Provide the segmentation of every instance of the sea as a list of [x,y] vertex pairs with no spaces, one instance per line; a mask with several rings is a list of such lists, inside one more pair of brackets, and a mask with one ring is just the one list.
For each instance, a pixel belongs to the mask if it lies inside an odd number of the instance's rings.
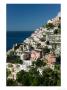
[[6,34],[6,51],[7,51],[13,47],[13,45],[17,43],[18,44],[22,43],[26,38],[30,37],[33,32],[34,31],[7,31]]

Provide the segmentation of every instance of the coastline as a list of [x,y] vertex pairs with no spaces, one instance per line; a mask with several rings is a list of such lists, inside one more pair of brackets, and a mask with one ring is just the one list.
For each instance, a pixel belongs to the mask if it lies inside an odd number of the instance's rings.
[[6,42],[7,46],[6,44],[7,48],[6,46],[6,51],[7,51],[13,47],[13,45],[17,43],[17,44],[22,43],[25,39],[31,35],[32,32],[33,34],[33,31],[7,31],[6,34],[7,39],[6,37],[7,44]]

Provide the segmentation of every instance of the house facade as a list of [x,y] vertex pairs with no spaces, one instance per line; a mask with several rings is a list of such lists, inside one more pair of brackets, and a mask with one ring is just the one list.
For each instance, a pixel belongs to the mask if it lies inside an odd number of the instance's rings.
[[40,58],[41,58],[41,53],[43,53],[39,50],[32,50],[31,53],[31,60],[36,60]]

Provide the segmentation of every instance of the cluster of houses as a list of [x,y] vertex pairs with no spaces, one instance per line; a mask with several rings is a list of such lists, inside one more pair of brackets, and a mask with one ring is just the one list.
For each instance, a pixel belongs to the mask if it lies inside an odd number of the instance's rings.
[[[30,60],[23,60],[23,64],[13,64],[13,63],[7,63],[7,67],[5,67],[11,71],[11,74],[8,76],[8,78],[13,79],[15,80],[16,79],[16,75],[19,71],[24,70],[28,72],[30,68],[28,67],[32,65],[32,59],[34,60],[37,60],[37,58],[40,58],[40,53],[38,52],[37,54],[35,51],[32,51]],[[45,62],[45,60],[47,60],[47,65],[43,67],[39,67],[38,70],[40,72],[41,75],[44,68],[50,68],[54,70],[54,65],[56,61],[56,57],[55,54],[53,52],[50,53],[45,55],[44,62]],[[22,59],[22,57],[21,58]],[[31,59],[31,58],[33,58]],[[36,56],[37,55],[37,56]],[[35,58],[36,57],[36,58]]]
[[29,66],[33,64],[32,63],[31,61],[23,61],[23,62],[22,66],[21,64],[19,64],[7,63],[6,67],[8,71],[9,70],[11,72],[9,76],[6,78],[11,79],[17,80],[16,79],[16,74],[20,71],[22,70],[29,71]]
[[[41,27],[34,32],[28,39],[27,37],[25,41],[24,39],[24,42],[19,45],[18,44],[14,45],[13,49],[16,55],[20,56],[21,60],[27,60],[25,59],[30,60],[37,60],[39,58],[44,57],[42,56],[43,54],[42,55],[43,51],[42,53],[43,47],[44,49],[47,45],[48,49],[50,49],[52,51],[53,50],[55,52],[56,56],[62,54],[60,53],[61,47],[61,37],[60,33],[56,34],[53,33],[55,32],[53,31],[58,30],[58,26],[55,26],[53,29],[47,30],[47,28],[45,28]],[[58,16],[56,21],[59,20],[60,20]],[[54,21],[55,23],[55,20]],[[59,21],[58,22],[59,24]]]
[[[11,50],[15,52],[13,53],[18,56],[20,56],[20,59],[23,60],[23,65],[19,66],[21,67],[20,70],[25,69],[23,70],[27,70],[28,68],[28,66],[32,65],[32,61],[35,61],[39,59],[46,60],[47,62],[48,67],[52,68],[53,70],[54,68],[54,64],[56,61],[56,57],[60,55],[61,55],[61,33],[54,33],[55,29],[56,31],[61,29],[58,27],[61,23],[61,18],[60,16],[58,18],[58,16],[53,19],[48,21],[47,24],[51,23],[52,24],[55,26],[51,29],[47,30],[46,26],[45,28],[43,27],[38,28],[40,29],[36,29],[36,31],[34,31],[30,37],[25,39],[23,43],[19,44],[15,44]],[[44,54],[43,50],[46,46],[50,51],[51,52],[47,53]],[[9,50],[8,53],[9,55]],[[16,70],[18,71],[17,68]]]

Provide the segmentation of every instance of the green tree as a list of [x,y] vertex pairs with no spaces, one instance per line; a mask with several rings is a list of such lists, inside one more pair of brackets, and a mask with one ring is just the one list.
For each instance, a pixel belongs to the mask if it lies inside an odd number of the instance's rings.
[[55,70],[49,69],[51,68],[46,68],[45,70],[44,68],[42,79],[43,79],[43,83],[41,83],[45,86],[60,86],[61,82],[60,79],[61,75],[60,77],[60,72],[59,72]]
[[33,67],[31,69],[30,67],[29,73],[30,85],[33,86],[40,86],[41,82],[41,77],[39,73],[40,72],[36,70],[38,69]]
[[45,42],[47,43],[45,44],[50,45],[50,42],[48,41]]
[[8,86],[17,86],[18,85],[16,81],[12,79],[7,79],[6,84]]
[[17,57],[14,63],[21,64],[23,64],[23,61],[18,58]]
[[23,62],[20,58],[19,56],[13,54],[13,52],[10,52],[12,53],[8,55],[7,58],[7,62],[12,63],[23,64]]
[[8,69],[6,69],[6,76],[8,77],[11,73],[12,72]]
[[60,34],[61,33],[61,29],[55,29],[54,32],[54,34]]
[[59,23],[58,28],[61,29],[61,23]]
[[23,70],[21,70],[21,71],[17,73],[17,80],[16,78],[17,82],[20,82],[18,83],[22,84],[22,86],[29,86],[30,85],[28,72],[26,72]]
[[54,32],[54,34],[58,34],[58,29],[55,29]]
[[55,70],[59,70],[60,71],[61,66],[59,65],[61,64],[55,64]]
[[18,83],[22,84],[22,86],[39,86],[41,83],[40,84],[41,78],[39,74],[39,71],[37,71],[37,68],[31,67],[29,71],[30,72],[24,72],[26,71],[22,70],[21,71],[17,73],[17,80],[16,78],[17,82],[20,82]]
[[61,56],[57,56],[59,57],[56,57],[56,62],[57,64],[61,64]]
[[54,27],[55,26],[51,23],[47,23],[49,24],[46,24],[46,28],[49,29],[53,29]]
[[50,52],[50,48],[49,50],[47,46],[46,47],[42,49],[43,53],[44,56],[45,54]]
[[43,60],[37,59],[37,61],[33,61],[32,64],[33,66],[40,67],[47,65],[46,64]]

